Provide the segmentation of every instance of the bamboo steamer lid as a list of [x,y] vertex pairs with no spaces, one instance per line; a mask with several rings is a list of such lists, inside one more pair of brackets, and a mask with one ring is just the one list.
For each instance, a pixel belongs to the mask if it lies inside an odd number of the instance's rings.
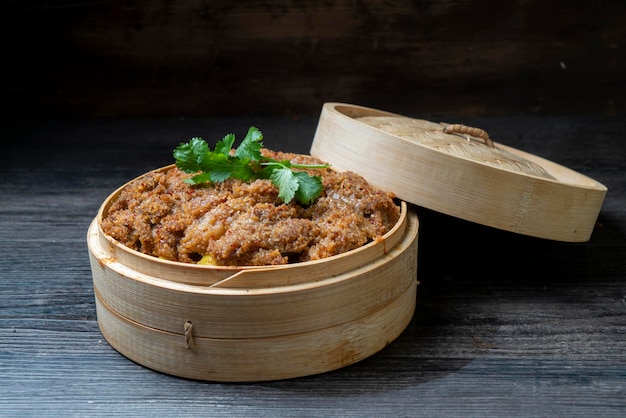
[[487,226],[534,237],[569,242],[583,242],[589,240],[607,191],[606,186],[588,177],[553,162],[493,141],[486,132],[478,128],[421,120],[361,106],[341,103],[324,103],[311,149],[310,154],[333,165],[337,169],[357,172],[373,185],[393,192],[401,199],[432,210]]

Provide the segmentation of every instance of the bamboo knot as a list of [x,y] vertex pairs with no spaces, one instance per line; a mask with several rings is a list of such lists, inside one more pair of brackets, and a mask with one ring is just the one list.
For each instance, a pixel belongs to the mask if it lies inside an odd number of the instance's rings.
[[186,321],[184,325],[184,330],[185,342],[186,348],[190,349],[193,345],[193,337],[192,333],[193,329],[193,325],[191,321]]

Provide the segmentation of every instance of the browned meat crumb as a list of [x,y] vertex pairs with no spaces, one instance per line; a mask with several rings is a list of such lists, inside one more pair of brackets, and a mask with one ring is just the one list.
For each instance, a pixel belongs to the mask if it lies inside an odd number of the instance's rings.
[[[143,253],[170,260],[195,263],[206,256],[216,265],[274,265],[320,259],[352,250],[380,237],[390,230],[399,219],[400,210],[392,194],[375,189],[358,174],[351,172],[337,172],[330,169],[313,170],[309,173],[322,177],[324,188],[322,195],[308,208],[301,207],[294,201],[286,205],[278,199],[278,191],[269,180],[258,180],[247,182],[231,179],[213,185],[189,186],[182,180],[190,176],[175,168],[165,171],[151,172],[130,183],[113,203],[102,221],[102,228],[105,233],[127,246]],[[263,150],[264,154],[275,159],[311,164],[321,162],[309,156]]]

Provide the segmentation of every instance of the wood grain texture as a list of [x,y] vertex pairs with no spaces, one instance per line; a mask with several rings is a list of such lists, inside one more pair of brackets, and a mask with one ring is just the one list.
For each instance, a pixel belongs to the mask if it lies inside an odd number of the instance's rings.
[[4,137],[17,145],[0,155],[0,416],[56,416],[332,416],[520,416],[622,417],[626,412],[626,203],[626,144],[623,140],[626,122],[623,118],[505,117],[499,118],[461,118],[456,122],[482,127],[499,141],[555,161],[601,181],[610,189],[590,242],[575,244],[534,239],[479,226],[418,207],[420,229],[417,310],[404,334],[375,356],[349,367],[321,375],[284,381],[249,384],[222,384],[204,383],[168,376],[137,365],[113,350],[98,331],[85,234],[102,201],[118,186],[149,169],[171,163],[171,149],[194,134],[216,139],[231,131],[244,133],[251,123],[263,130],[268,145],[292,152],[307,152],[315,131],[316,119],[198,119],[81,121],[27,120],[3,121]]
[[210,117],[236,115],[315,117],[320,103],[332,100],[367,105],[403,114],[443,115],[624,114],[626,91],[623,75],[626,69],[623,23],[626,7],[623,1],[519,0],[504,2],[497,0],[456,1],[448,0],[384,0],[303,2],[290,0],[270,0],[245,2],[182,0],[174,2],[141,0],[129,2],[99,1],[11,2],[4,6],[0,24],[5,45],[0,87],[10,115],[67,116]]

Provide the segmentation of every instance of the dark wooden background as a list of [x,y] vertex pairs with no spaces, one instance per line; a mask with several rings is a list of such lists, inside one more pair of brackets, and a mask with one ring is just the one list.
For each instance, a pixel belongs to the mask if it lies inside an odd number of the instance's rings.
[[[0,416],[93,417],[131,416],[325,417],[626,417],[626,183],[626,0],[363,0],[327,1],[125,0],[9,0],[0,10],[0,83],[3,150],[0,154]],[[239,137],[252,123],[262,129],[270,148],[303,153],[309,150],[323,102],[342,101],[440,121],[458,122],[486,129],[496,141],[557,162],[605,184],[610,189],[589,243],[562,243],[515,235],[417,208],[420,221],[417,312],[407,330],[383,351],[360,363],[329,373],[285,381],[242,384],[203,383],[163,375],[129,361],[110,347],[98,329],[85,233],[103,200],[119,186],[146,171],[172,162],[172,147],[196,134],[212,140],[234,131]]]
[[3,43],[0,88],[7,117],[211,117],[259,115],[300,118],[318,116],[324,101],[340,101],[365,105],[411,115],[438,116],[533,115],[624,115],[626,108],[626,54],[624,50],[626,2],[619,0],[406,0],[314,1],[280,0],[246,1],[207,0],[51,1],[5,1],[0,19]]

